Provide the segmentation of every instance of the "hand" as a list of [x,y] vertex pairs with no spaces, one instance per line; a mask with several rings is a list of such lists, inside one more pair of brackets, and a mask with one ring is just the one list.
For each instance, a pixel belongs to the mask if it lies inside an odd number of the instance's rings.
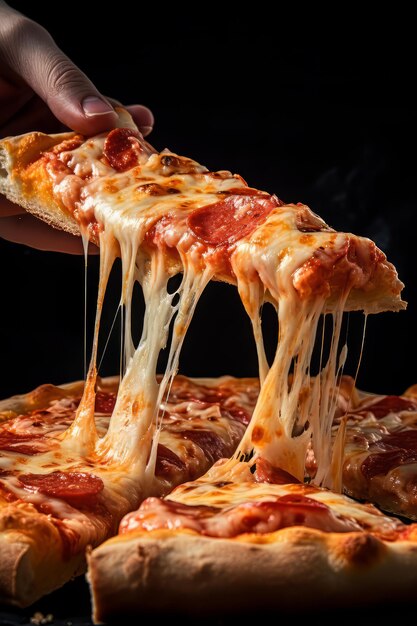
[[[49,133],[63,131],[66,127],[86,135],[92,135],[113,128],[117,121],[117,116],[109,99],[100,94],[89,79],[56,45],[49,33],[42,27],[13,9],[0,0],[0,137],[38,130]],[[82,244],[78,237],[54,230],[0,196],[0,237],[23,243],[40,249],[82,254]],[[127,108],[144,136],[151,132],[154,122],[152,112],[143,105],[132,105]]]

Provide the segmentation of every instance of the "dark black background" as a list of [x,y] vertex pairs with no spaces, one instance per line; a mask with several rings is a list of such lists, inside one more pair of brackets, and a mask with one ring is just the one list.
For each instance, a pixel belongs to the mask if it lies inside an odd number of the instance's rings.
[[[417,380],[414,363],[417,344],[416,316],[417,300],[415,169],[415,86],[413,18],[395,7],[366,14],[360,6],[337,4],[332,8],[306,10],[300,2],[292,13],[275,3],[275,15],[253,2],[248,11],[239,6],[229,15],[221,3],[196,5],[147,3],[135,6],[136,18],[126,4],[115,1],[111,10],[98,2],[36,3],[16,0],[13,4],[48,28],[62,48],[80,65],[103,92],[126,103],[145,102],[155,112],[156,126],[150,140],[160,149],[165,147],[193,157],[212,168],[238,171],[250,184],[278,194],[284,200],[306,202],[336,228],[372,237],[383,248],[406,284],[405,297],[410,303],[407,313],[370,316],[359,382],[362,388],[396,394]],[[45,382],[62,383],[83,376],[83,259],[60,254],[44,253],[0,240],[0,264],[1,358],[0,397],[26,391]],[[180,369],[189,375],[256,374],[256,361],[249,325],[233,287],[210,285],[200,303],[183,351]],[[75,623],[88,614],[88,592],[81,582],[41,602],[39,609],[64,617],[70,612]],[[350,315],[351,374],[361,338],[362,314]],[[115,333],[101,371],[104,375],[118,371],[118,338]],[[117,305],[118,288],[115,274],[104,316],[104,337]],[[90,260],[89,326],[91,330],[97,259]],[[267,314],[266,333],[273,346],[274,325],[272,316]],[[28,623],[32,608],[18,613],[22,623]],[[17,619],[15,612],[0,615],[6,624]],[[393,612],[387,612],[383,623],[392,623]]]
[[[138,18],[115,4],[113,11],[97,3],[89,3],[90,17],[85,14],[84,3],[40,5],[16,0],[13,5],[44,24],[62,47],[102,90],[126,103],[141,102],[151,106],[157,120],[151,139],[155,146],[190,155],[211,168],[237,171],[252,185],[277,193],[284,200],[306,202],[336,228],[372,237],[394,262],[406,286],[405,297],[410,303],[407,313],[370,316],[359,383],[369,390],[397,393],[417,381],[414,360],[416,345],[416,298],[415,228],[417,223],[414,188],[415,156],[415,118],[411,18],[405,14],[380,11],[366,17],[358,10],[341,6],[333,11],[304,13],[300,6],[291,14],[276,5],[276,16],[261,7],[227,13],[221,6],[203,5],[192,8],[182,5],[137,7]],[[61,383],[83,376],[83,259],[62,254],[45,253],[0,240],[1,294],[1,358],[0,397],[26,391],[43,382]],[[188,335],[181,360],[181,370],[189,375],[256,374],[256,360],[249,324],[233,287],[210,284],[200,303]],[[361,338],[363,314],[350,315],[351,362],[348,369],[353,373]],[[118,372],[118,332],[114,333],[101,374]],[[117,304],[118,289],[115,275],[104,317],[104,339]],[[97,259],[90,261],[89,325],[91,329]],[[266,316],[266,332],[272,347],[275,328],[271,314]]]

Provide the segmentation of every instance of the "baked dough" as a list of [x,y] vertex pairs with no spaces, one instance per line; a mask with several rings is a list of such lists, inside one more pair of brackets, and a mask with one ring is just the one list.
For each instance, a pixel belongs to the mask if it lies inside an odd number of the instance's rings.
[[414,597],[417,583],[417,545],[404,542],[386,543],[367,533],[326,533],[312,529],[298,527],[283,529],[274,534],[243,537],[240,541],[197,536],[191,533],[156,531],[145,533],[131,533],[113,538],[88,555],[89,577],[92,592],[94,621],[99,623],[125,615],[143,613],[191,613],[198,615],[225,613],[279,611],[294,611],[295,607],[305,610],[317,608],[362,605]]

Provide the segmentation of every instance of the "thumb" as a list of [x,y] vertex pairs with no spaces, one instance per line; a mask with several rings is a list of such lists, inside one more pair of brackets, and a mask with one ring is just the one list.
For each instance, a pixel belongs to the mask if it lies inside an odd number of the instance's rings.
[[64,124],[74,130],[83,134],[93,134],[101,132],[115,126],[118,118],[112,106],[99,92],[87,77],[57,46],[47,31],[35,22],[22,16],[13,30],[13,51],[10,55],[10,65],[47,104],[55,116]]

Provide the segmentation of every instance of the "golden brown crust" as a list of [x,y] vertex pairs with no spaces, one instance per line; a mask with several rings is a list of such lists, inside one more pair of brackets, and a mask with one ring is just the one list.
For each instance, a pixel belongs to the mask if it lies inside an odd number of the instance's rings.
[[269,542],[259,535],[256,541],[246,540],[215,539],[185,532],[158,531],[146,533],[131,533],[114,538],[93,551],[88,557],[89,570],[88,577],[92,592],[95,620],[101,622],[117,615],[156,611],[160,612],[205,613],[277,609],[294,609],[302,602],[304,608],[329,607],[346,604],[347,599],[351,605],[371,604],[383,597],[385,601],[402,599],[414,593],[417,582],[417,545],[403,542],[385,543],[366,533],[325,533],[311,529],[296,527],[278,531]]
[[[71,578],[85,571],[85,550],[88,544],[96,545],[110,533],[116,532],[117,526],[110,530],[106,524],[100,526],[100,520],[90,518],[87,511],[82,517],[83,535],[80,539],[76,528],[68,528],[66,533],[59,520],[38,511],[33,504],[17,500],[13,502],[8,502],[8,493],[0,491],[0,603],[12,604],[22,607],[27,606],[43,595],[61,586]],[[45,384],[30,392],[0,401],[0,421],[23,415],[48,406],[55,400],[70,397],[81,397],[84,386],[83,380],[58,386]],[[194,383],[209,386],[230,385],[234,384],[236,389],[255,383],[254,379],[236,379],[230,377],[191,379]],[[119,377],[108,377],[98,380],[99,391],[117,391]],[[126,501],[124,513],[129,510],[128,493],[124,494]],[[120,504],[113,518],[117,523],[120,512]],[[138,503],[136,498],[130,508],[134,508]]]
[[35,132],[16,137],[9,137],[0,141],[0,193],[4,194],[10,201],[21,206],[26,210],[55,228],[63,230],[75,235],[80,235],[79,227],[73,217],[58,200],[52,189],[53,185],[52,181],[45,169],[45,162],[42,152],[50,150],[64,141],[76,137],[76,133],[64,133],[51,135]]
[[12,604],[21,607],[27,606],[46,593],[59,587],[72,577],[81,574],[85,569],[84,550],[70,556],[66,555],[64,541],[57,528],[46,515],[39,513],[32,505],[24,503],[3,504],[0,513],[0,559],[2,565],[0,569],[0,603]]
[[[85,571],[85,544],[72,552],[68,548],[68,538],[59,532],[58,526],[53,523],[49,516],[40,512],[31,504],[20,501],[10,502],[0,493],[0,603],[12,604],[21,607],[27,606],[46,593],[58,588],[73,577]],[[0,401],[0,421],[24,414],[49,405],[51,401],[65,397],[82,395],[84,384],[83,380],[59,386],[43,385],[28,393],[19,395]],[[99,381],[101,390],[108,388],[114,389],[118,382],[118,377],[110,377]]]

